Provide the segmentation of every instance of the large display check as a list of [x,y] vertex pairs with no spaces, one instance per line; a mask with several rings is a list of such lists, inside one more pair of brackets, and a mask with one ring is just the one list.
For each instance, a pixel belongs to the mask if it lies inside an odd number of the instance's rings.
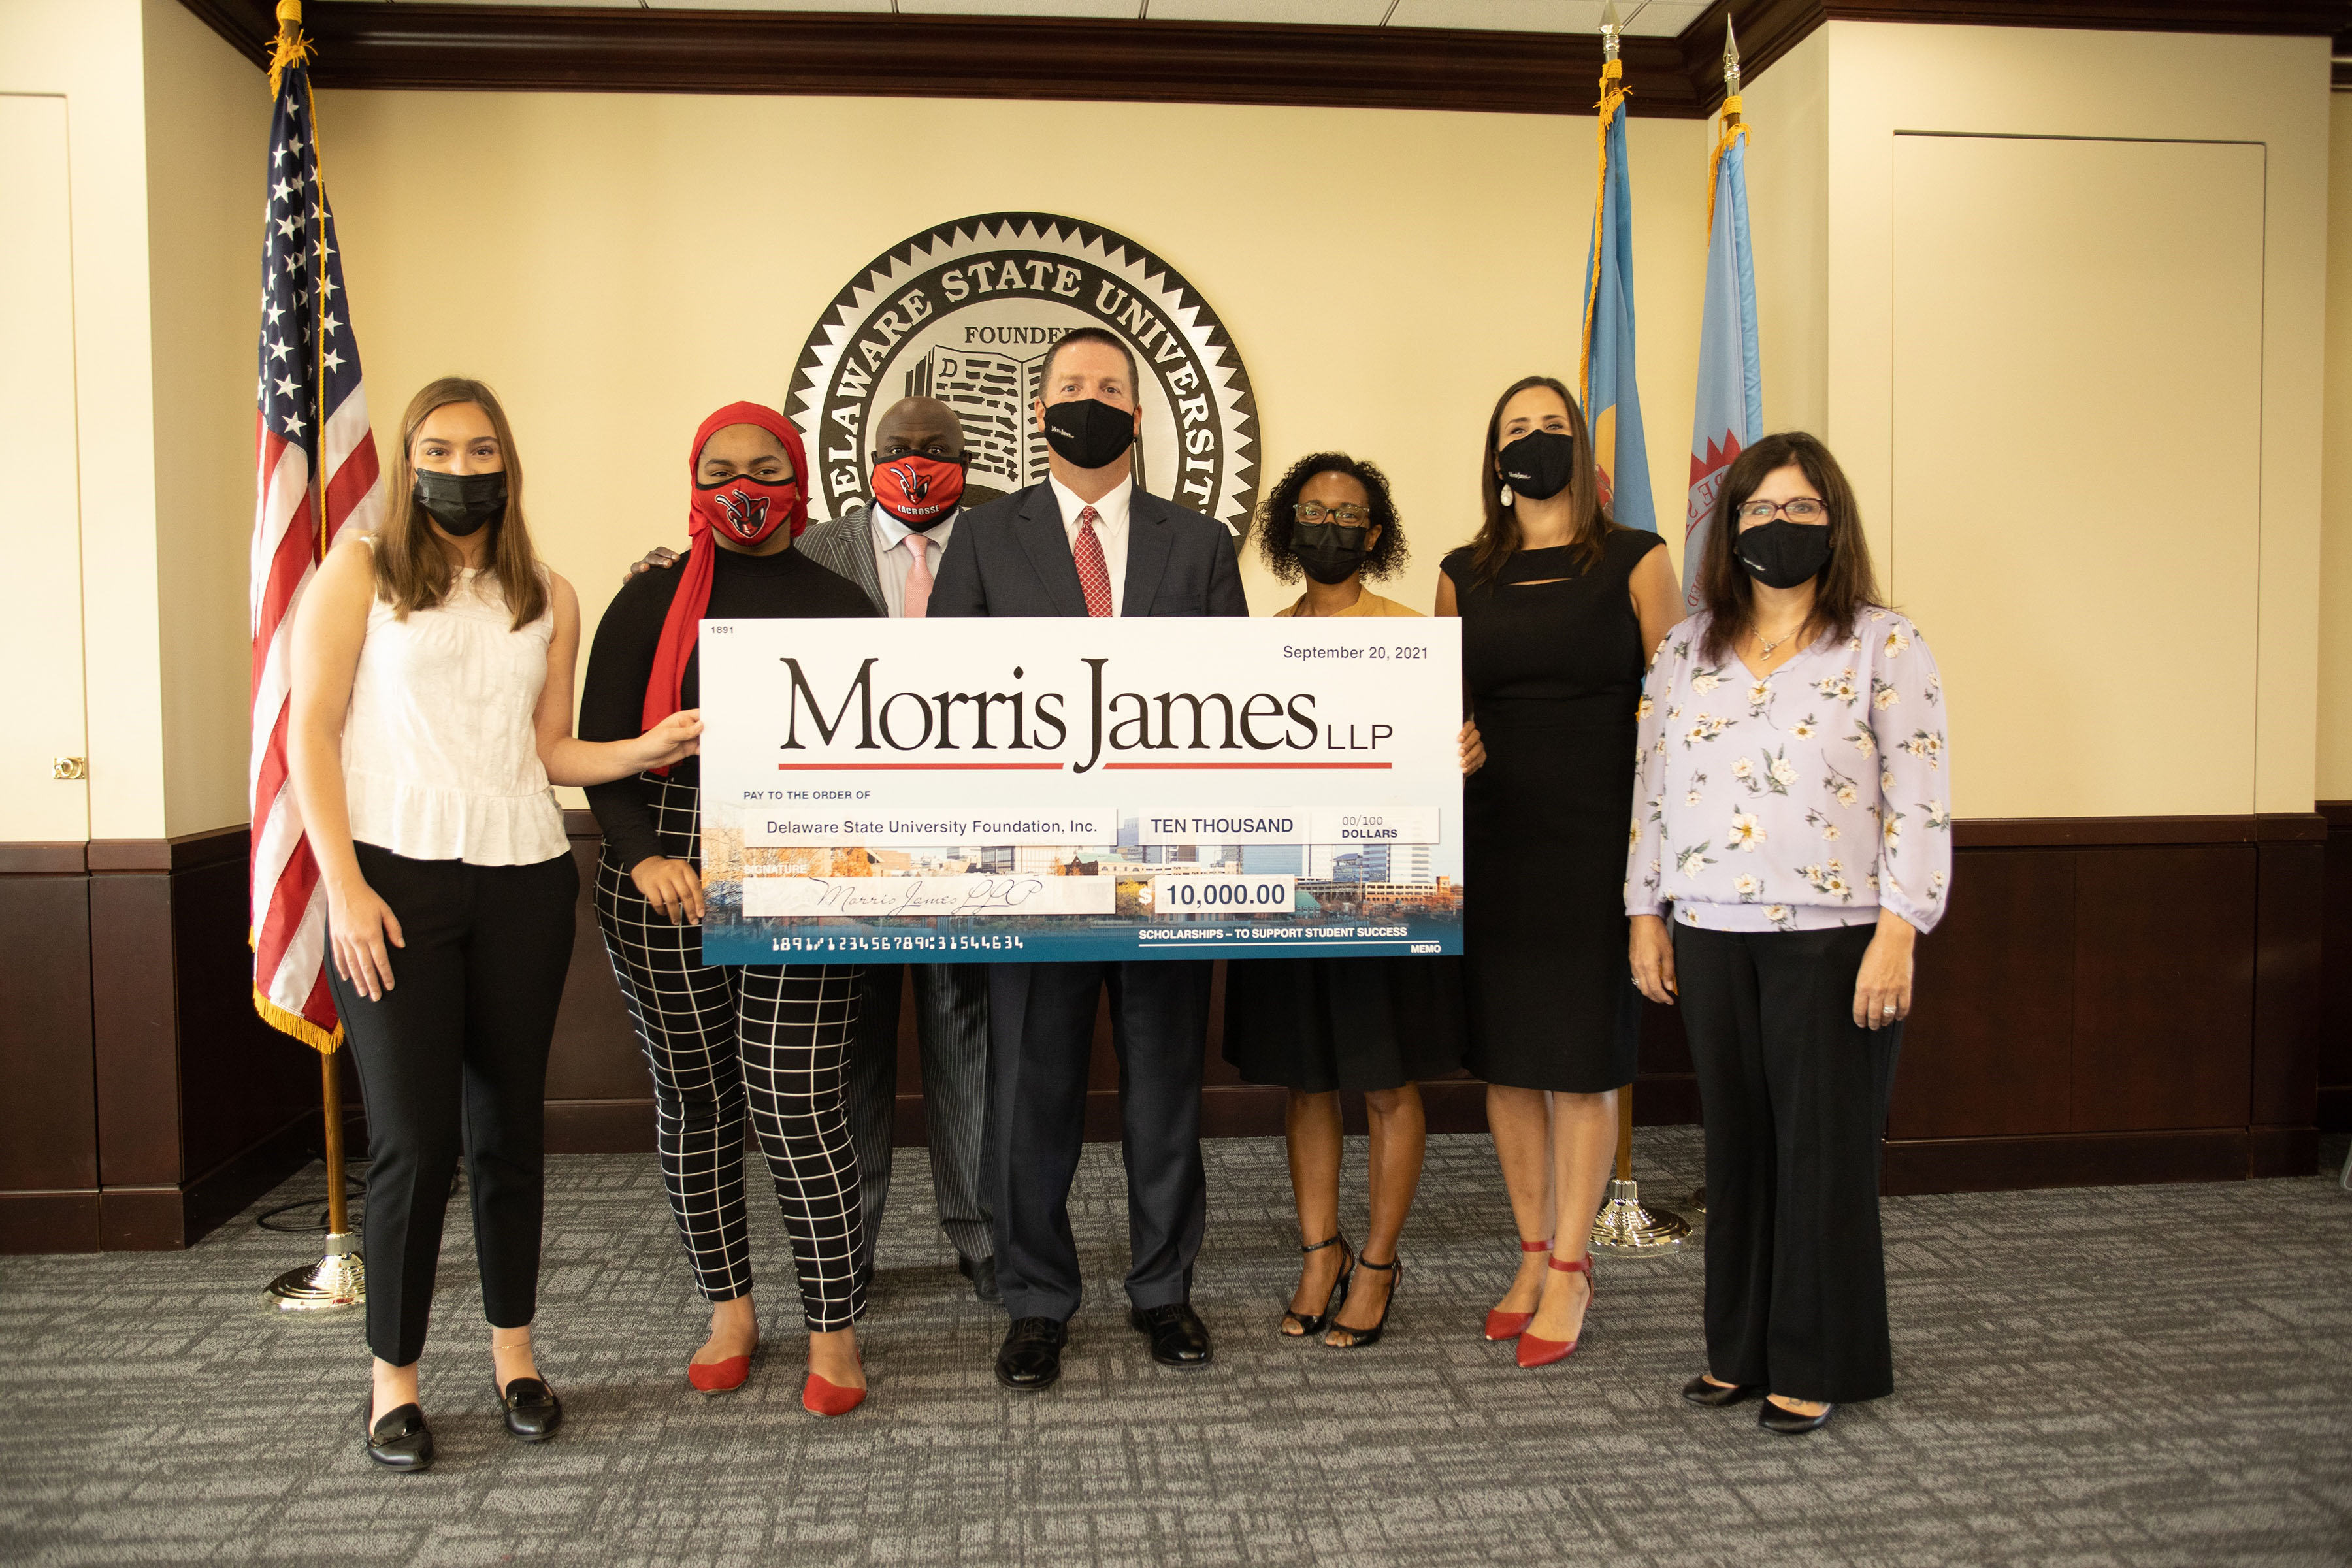
[[997,962],[1459,952],[1462,914],[1459,622],[1448,619],[1111,619],[706,621],[699,629],[706,963]]

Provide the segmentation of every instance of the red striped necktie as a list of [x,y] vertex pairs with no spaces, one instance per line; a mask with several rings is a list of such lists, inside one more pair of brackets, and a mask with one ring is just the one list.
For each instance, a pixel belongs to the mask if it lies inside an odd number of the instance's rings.
[[1094,528],[1100,517],[1092,505],[1084,507],[1078,516],[1079,531],[1074,550],[1075,562],[1090,617],[1108,617],[1114,615],[1114,604],[1107,560]]

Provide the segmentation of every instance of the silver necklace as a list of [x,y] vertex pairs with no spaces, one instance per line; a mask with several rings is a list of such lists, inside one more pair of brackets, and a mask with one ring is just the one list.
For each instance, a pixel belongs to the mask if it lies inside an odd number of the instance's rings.
[[1802,629],[1803,622],[1797,627],[1791,628],[1777,639],[1769,642],[1765,640],[1759,628],[1751,627],[1751,633],[1759,647],[1759,658],[1769,658],[1779,647],[1783,645]]

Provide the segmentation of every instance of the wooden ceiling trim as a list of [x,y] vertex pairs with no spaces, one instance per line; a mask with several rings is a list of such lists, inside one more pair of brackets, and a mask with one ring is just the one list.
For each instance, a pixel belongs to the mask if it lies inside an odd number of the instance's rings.
[[[1591,112],[1601,63],[1598,37],[1583,34],[925,15],[642,11],[587,7],[343,3],[310,5],[304,26],[318,46],[313,78],[320,87],[455,90],[583,90],[1223,103],[1582,115]],[[1633,114],[1681,118],[1710,115],[1721,103],[1721,34],[1727,16],[1738,26],[1745,71],[1751,79],[1826,20],[2266,34],[2336,34],[2352,26],[2350,0],[1718,0],[1676,37],[1628,37],[1622,50]],[[258,65],[274,28],[269,0],[181,0]]]

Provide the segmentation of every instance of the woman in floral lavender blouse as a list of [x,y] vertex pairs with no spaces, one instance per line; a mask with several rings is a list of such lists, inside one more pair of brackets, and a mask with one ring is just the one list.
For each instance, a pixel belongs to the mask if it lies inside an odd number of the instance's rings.
[[1704,1106],[1709,1194],[1705,1322],[1709,1370],[1683,1391],[1696,1404],[1724,1406],[1766,1394],[1760,1425],[1784,1434],[1818,1429],[1836,1404],[1890,1394],[1892,1371],[1877,1204],[1878,1148],[1912,990],[1914,941],[1942,915],[1950,871],[1949,785],[1940,675],[1918,631],[1881,602],[1851,487],[1828,450],[1809,434],[1767,436],[1734,460],[1700,551],[1700,613],[1673,628],[1654,657],[1643,695],[1626,890],[1634,981],[1654,1002],[1681,1002]]

